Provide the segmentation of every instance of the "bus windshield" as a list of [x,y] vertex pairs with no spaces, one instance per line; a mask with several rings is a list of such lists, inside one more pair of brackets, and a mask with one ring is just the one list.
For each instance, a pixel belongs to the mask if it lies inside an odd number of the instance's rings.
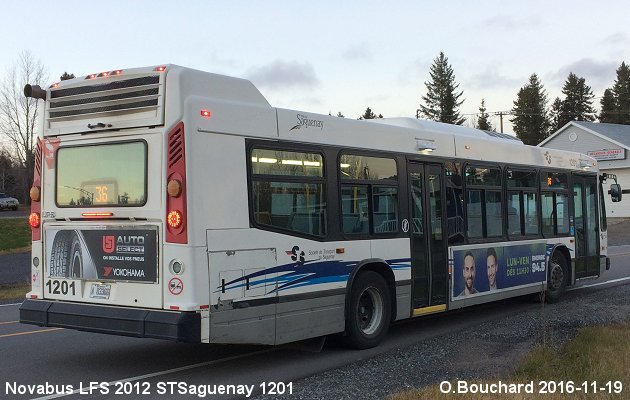
[[63,207],[139,206],[145,205],[146,199],[146,142],[131,142],[60,148],[57,155],[56,201],[58,206]]

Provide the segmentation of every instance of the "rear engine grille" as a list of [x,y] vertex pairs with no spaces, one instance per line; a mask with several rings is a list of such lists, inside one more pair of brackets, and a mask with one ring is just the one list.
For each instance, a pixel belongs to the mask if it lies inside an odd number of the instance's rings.
[[98,84],[61,89],[51,91],[48,118],[52,119],[114,112],[118,113],[126,111],[132,112],[149,109],[155,109],[159,106],[160,86],[160,74]]
[[118,89],[150,85],[159,83],[159,75],[155,75],[151,76],[118,81],[108,83],[89,86],[83,86],[65,89],[55,90],[51,92],[51,99],[95,92],[104,92]]

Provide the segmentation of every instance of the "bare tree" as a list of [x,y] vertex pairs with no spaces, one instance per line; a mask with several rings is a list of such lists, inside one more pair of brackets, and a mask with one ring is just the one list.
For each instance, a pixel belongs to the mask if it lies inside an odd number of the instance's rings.
[[5,80],[0,85],[0,134],[6,136],[13,149],[13,154],[17,165],[24,171],[23,188],[24,199],[28,198],[27,194],[30,188],[34,165],[34,150],[36,143],[35,127],[37,126],[40,108],[37,99],[24,97],[23,87],[27,84],[36,84],[44,87],[48,79],[48,74],[46,69],[40,61],[35,59],[29,51],[21,52],[17,61],[7,73]]

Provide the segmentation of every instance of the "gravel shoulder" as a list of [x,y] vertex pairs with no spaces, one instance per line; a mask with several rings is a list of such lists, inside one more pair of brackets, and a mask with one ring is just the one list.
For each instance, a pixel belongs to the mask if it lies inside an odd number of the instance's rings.
[[506,378],[527,354],[536,346],[544,343],[558,349],[577,334],[580,328],[588,326],[598,326],[624,322],[630,319],[630,283],[608,288],[584,289],[567,293],[559,303],[541,306],[532,302],[532,307],[523,312],[480,324],[475,327],[455,330],[446,335],[437,337],[366,360],[322,373],[294,382],[294,391],[292,395],[276,397],[260,396],[256,399],[344,399],[348,398],[381,399],[391,394],[413,388],[419,388],[446,380],[460,379],[474,382],[483,378]]

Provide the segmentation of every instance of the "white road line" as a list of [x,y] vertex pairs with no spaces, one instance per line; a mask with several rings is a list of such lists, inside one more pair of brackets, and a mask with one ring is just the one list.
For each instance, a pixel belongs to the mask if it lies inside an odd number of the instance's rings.
[[626,281],[630,280],[630,277],[626,277],[624,278],[620,278],[603,282],[596,283],[582,286],[574,287],[567,289],[567,291],[577,290],[585,288],[589,288],[608,284]]
[[10,304],[0,304],[0,307],[15,306],[17,305],[18,306],[22,304],[23,303],[14,303]]
[[[157,372],[134,377],[126,378],[106,383],[107,386],[112,386],[118,382],[132,382],[146,379],[169,374],[193,369],[217,364],[257,355],[264,354],[278,349],[275,347],[273,348],[267,349],[220,359],[211,361],[194,364],[190,365]],[[77,394],[79,394],[80,388],[70,393],[56,394],[32,399],[35,400],[45,400],[59,398]]]

